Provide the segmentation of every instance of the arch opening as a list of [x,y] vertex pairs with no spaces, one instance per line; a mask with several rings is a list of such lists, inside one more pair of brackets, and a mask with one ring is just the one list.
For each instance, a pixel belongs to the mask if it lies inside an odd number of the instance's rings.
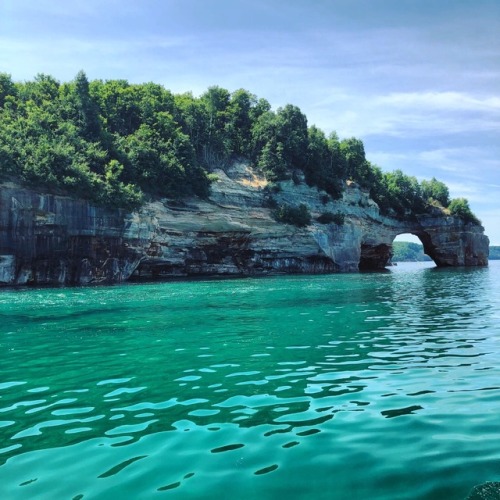
[[[421,232],[403,232],[395,234],[388,241],[375,243],[367,242],[362,242],[360,251],[359,270],[382,270],[400,261],[433,261],[437,266],[441,265],[437,250],[433,244],[430,235],[423,231]],[[404,251],[411,256],[402,260],[400,256],[401,245],[398,246],[395,260],[395,256],[394,241],[399,243],[403,242],[407,244]]]
[[[419,232],[417,233],[399,233],[394,239],[392,243],[392,250],[391,263],[397,263],[398,261],[417,262],[433,261],[437,266],[438,264],[435,258],[435,247],[432,243],[431,238],[426,232]],[[394,242],[398,244],[398,248],[395,248]]]

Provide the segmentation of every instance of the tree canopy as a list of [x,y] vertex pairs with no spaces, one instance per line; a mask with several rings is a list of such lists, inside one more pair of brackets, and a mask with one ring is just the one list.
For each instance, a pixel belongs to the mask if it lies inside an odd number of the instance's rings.
[[210,188],[210,172],[215,168],[223,168],[235,159],[246,158],[272,182],[294,178],[297,172],[303,173],[307,183],[337,198],[341,198],[346,179],[353,181],[369,191],[383,213],[403,217],[440,208],[471,222],[476,221],[465,199],[450,200],[447,186],[436,179],[420,182],[400,171],[384,172],[366,159],[363,141],[354,137],[340,140],[335,132],[328,137],[318,127],[308,125],[307,118],[298,107],[290,104],[273,111],[269,102],[241,88],[232,92],[217,86],[211,87],[198,98],[189,93],[175,94],[155,83],[131,84],[125,80],[89,81],[81,70],[71,82],[61,83],[49,75],[40,74],[28,82],[14,82],[8,74],[0,72],[0,180],[14,179],[30,186],[84,198],[105,206],[133,209],[139,207],[146,197],[181,197],[187,195],[207,196]]

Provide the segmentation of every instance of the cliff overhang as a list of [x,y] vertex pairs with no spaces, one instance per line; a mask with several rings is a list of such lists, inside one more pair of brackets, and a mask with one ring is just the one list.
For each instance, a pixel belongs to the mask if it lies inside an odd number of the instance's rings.
[[[393,240],[398,235],[408,233],[416,235],[422,242],[426,253],[440,266],[487,266],[489,242],[482,226],[449,216],[415,214],[410,218],[401,219],[381,215],[378,207],[365,192],[354,184],[347,185],[341,200],[333,200],[300,180],[283,182],[271,195],[265,181],[246,164],[237,164],[224,171],[216,171],[219,180],[214,183],[209,199],[159,200],[145,204],[140,211],[132,213],[96,207],[85,201],[26,189],[13,184],[3,184],[0,189],[0,285],[46,284],[53,285],[121,282],[133,278],[159,278],[205,276],[244,276],[280,273],[324,273],[382,269],[391,261]],[[277,222],[270,207],[270,197],[273,205],[306,205],[312,216],[312,223],[302,228]],[[316,219],[323,213],[342,214],[343,223],[320,224]]]

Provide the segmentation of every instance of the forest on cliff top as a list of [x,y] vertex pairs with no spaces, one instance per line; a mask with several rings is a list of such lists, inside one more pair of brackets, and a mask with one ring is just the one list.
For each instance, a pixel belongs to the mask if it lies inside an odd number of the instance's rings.
[[334,199],[340,199],[346,180],[354,181],[369,192],[384,214],[407,218],[417,213],[455,214],[470,222],[478,222],[464,197],[450,200],[448,186],[435,179],[421,182],[399,170],[386,172],[366,159],[363,142],[355,137],[340,140],[336,132],[327,136],[318,127],[308,125],[307,118],[297,106],[289,104],[274,111],[268,101],[242,89],[231,92],[216,85],[197,98],[190,93],[175,94],[156,83],[131,84],[124,80],[92,81],[81,70],[71,82],[61,83],[49,75],[39,74],[31,81],[15,83],[7,73],[0,73],[0,181],[15,181],[32,188],[79,197],[110,208],[137,209],[145,200],[157,197],[179,198],[190,195],[208,197],[214,169],[223,168],[238,159],[246,159],[272,182],[297,178],[301,172],[307,183],[325,192]]

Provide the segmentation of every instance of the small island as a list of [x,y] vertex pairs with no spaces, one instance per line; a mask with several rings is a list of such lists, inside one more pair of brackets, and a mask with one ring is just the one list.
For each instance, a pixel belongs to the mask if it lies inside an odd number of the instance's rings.
[[113,283],[133,278],[161,278],[203,276],[253,276],[277,273],[322,273],[382,269],[391,261],[394,237],[409,232],[421,240],[425,252],[439,266],[485,266],[488,261],[488,238],[465,198],[451,199],[446,185],[435,179],[421,182],[399,170],[386,172],[366,159],[363,142],[356,138],[341,139],[334,133],[327,137],[323,131],[309,123],[299,108],[291,104],[273,111],[269,102],[242,89],[233,92],[214,86],[197,98],[190,93],[174,94],[157,83],[131,84],[124,80],[89,81],[83,71],[72,81],[64,84],[45,74],[25,83],[14,82],[8,74],[0,73],[0,283],[4,285]]

